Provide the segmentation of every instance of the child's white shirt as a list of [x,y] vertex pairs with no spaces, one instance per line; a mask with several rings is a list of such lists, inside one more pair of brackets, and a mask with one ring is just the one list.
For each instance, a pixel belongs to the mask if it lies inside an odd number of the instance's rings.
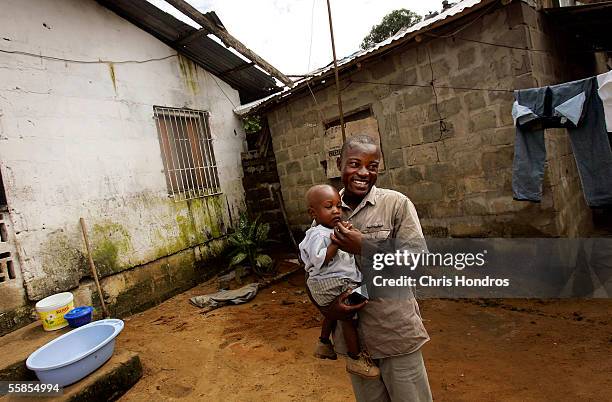
[[319,224],[319,225],[309,228],[306,232],[304,240],[299,245],[301,258],[305,265],[305,270],[308,272],[310,280],[317,280],[335,277],[351,279],[356,282],[362,282],[362,275],[356,266],[355,259],[353,255],[339,249],[333,258],[324,267],[323,264],[327,252],[327,248],[331,243],[330,236],[334,230]]

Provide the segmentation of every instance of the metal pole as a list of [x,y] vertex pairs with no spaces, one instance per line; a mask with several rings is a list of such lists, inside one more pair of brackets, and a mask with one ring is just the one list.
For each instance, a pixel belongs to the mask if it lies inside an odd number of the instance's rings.
[[339,76],[337,63],[335,46],[333,30],[332,17],[331,13],[330,0],[327,0],[327,4],[329,21],[331,40],[333,55],[333,59],[336,85],[338,102],[339,115],[343,144],[346,140],[346,137],[344,123],[344,119],[342,107],[341,91],[340,90]]

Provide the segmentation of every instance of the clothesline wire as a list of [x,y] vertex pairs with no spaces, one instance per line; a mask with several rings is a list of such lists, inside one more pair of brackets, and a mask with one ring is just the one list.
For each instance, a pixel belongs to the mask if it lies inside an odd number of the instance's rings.
[[[378,85],[399,86],[406,87],[410,87],[431,88],[432,84],[410,84],[404,83],[382,82],[375,81],[357,80],[349,79],[351,82],[356,83]],[[435,85],[435,88],[442,89],[449,89],[469,91],[474,90],[480,91],[499,92],[514,93],[514,90],[507,89],[493,88],[467,87],[450,86],[442,85]]]
[[516,50],[536,52],[550,53],[550,50],[538,49],[533,49],[528,47],[524,47],[508,45],[504,44],[489,42],[466,38],[450,35],[439,35],[431,33],[426,33],[423,35],[429,36],[434,38],[445,39],[450,38],[470,42],[497,47],[506,48]]
[[104,60],[80,60],[63,58],[32,53],[23,51],[11,50],[0,49],[1,53],[11,54],[15,54],[33,57],[40,58],[47,60],[58,61],[79,64],[141,64],[151,62],[164,60],[178,56],[178,53],[170,55],[164,57],[147,59],[143,60],[122,60],[118,61]]

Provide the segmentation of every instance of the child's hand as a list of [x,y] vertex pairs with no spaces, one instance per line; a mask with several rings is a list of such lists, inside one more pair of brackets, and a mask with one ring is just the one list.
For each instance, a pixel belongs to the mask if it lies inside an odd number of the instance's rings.
[[353,227],[352,223],[348,221],[342,221],[341,223],[346,229],[351,230]]

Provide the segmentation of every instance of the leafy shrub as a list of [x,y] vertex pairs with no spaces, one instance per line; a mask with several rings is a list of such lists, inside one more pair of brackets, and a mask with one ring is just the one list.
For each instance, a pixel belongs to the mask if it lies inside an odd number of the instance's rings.
[[270,228],[269,224],[259,222],[259,216],[251,222],[246,213],[241,213],[238,226],[235,232],[229,236],[228,240],[232,247],[233,247],[229,254],[230,259],[229,267],[237,266],[247,261],[254,273],[260,276],[271,273],[274,266],[272,258],[268,255],[262,253],[263,247],[268,241],[268,236]]

